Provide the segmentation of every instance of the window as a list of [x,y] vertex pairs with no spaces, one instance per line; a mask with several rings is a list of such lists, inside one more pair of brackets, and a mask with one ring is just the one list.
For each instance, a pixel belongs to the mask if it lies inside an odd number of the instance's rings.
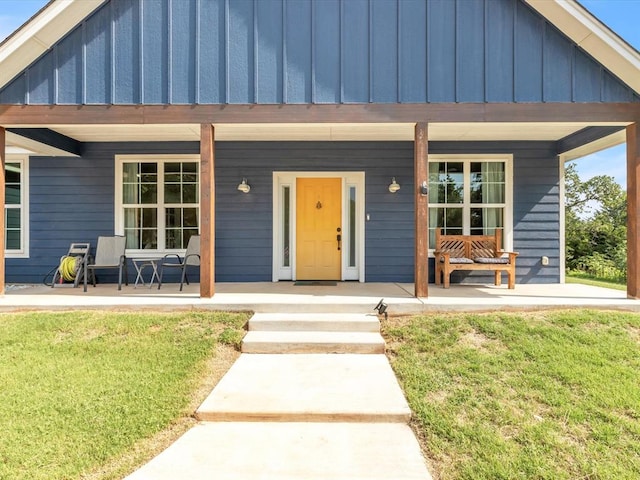
[[18,158],[12,159],[10,156],[5,165],[5,253],[7,257],[28,257],[28,208],[27,204],[28,194],[28,157]]
[[282,267],[290,267],[290,263],[291,223],[290,219],[291,215],[290,195],[291,187],[285,184],[282,188],[282,223],[283,228],[282,237],[283,241],[282,262]]
[[429,158],[429,239],[430,245],[435,245],[435,230],[440,227],[445,234],[492,235],[498,227],[503,229],[503,248],[510,244],[511,235],[511,158],[483,158],[470,156],[466,158],[452,157],[433,157]]
[[191,236],[199,233],[199,163],[196,158],[183,156],[155,157],[117,157],[117,183],[120,187],[116,224],[120,232],[126,236],[126,246],[127,250],[153,251],[184,250]]
[[348,237],[349,241],[348,246],[348,260],[347,267],[356,267],[356,252],[357,224],[357,211],[356,186],[348,186],[348,228]]

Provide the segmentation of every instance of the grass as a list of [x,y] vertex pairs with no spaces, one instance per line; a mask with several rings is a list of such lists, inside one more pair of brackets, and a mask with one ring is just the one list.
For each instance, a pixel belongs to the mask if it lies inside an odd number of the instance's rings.
[[574,272],[568,272],[565,279],[566,283],[576,283],[600,287],[606,288],[610,288],[623,291],[627,290],[626,282],[616,282],[616,281],[598,278],[592,276],[584,273]]
[[0,478],[18,480],[91,478],[95,479],[120,478],[170,442],[174,436],[187,429],[195,403],[201,401],[213,385],[203,385],[202,378],[212,380],[228,368],[235,355],[229,353],[241,338],[247,315],[204,312],[164,313],[67,312],[0,314]]
[[529,313],[453,314],[390,318],[383,326],[392,364],[414,413],[414,426],[436,479],[640,479],[640,315],[633,313],[569,310]]

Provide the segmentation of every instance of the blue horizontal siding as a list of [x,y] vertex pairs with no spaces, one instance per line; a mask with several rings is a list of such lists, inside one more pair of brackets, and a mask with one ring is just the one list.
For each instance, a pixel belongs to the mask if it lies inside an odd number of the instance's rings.
[[[272,272],[272,175],[273,171],[365,171],[366,207],[371,217],[365,231],[366,281],[410,281],[413,277],[413,199],[409,194],[395,196],[388,193],[388,184],[392,176],[411,182],[413,166],[413,145],[407,142],[389,143],[348,142],[258,142],[245,143],[225,142],[216,146],[216,280],[221,281],[270,281]],[[252,187],[250,195],[239,195],[236,188],[239,180],[245,176]],[[389,261],[390,256],[394,258],[393,269],[379,270],[378,266]]]
[[[414,245],[413,152],[413,142],[221,142],[216,144],[216,281],[270,281],[272,270],[272,214],[273,204],[272,171],[365,171],[365,210],[371,219],[365,223],[366,282],[412,282],[414,272]],[[81,158],[32,157],[30,163],[31,250],[29,259],[7,259],[7,282],[37,283],[54,267],[72,242],[90,242],[95,246],[98,235],[114,235],[114,158],[116,154],[199,153],[198,142],[88,143]],[[520,252],[517,264],[517,282],[547,283],[558,282],[560,273],[559,202],[559,170],[553,142],[430,142],[430,153],[512,153],[514,157],[514,249]],[[492,282],[491,278],[483,274],[461,272],[454,275],[454,281],[471,282]],[[249,195],[238,194],[237,184],[244,176],[252,187]],[[393,176],[403,188],[395,194],[388,193],[388,184]],[[111,272],[100,275],[102,281],[113,282],[116,278]],[[543,267],[539,261],[542,256],[550,257],[550,265]]]
[[[31,157],[29,164],[30,193],[29,197],[30,217],[30,255],[29,259],[7,258],[6,263],[6,277],[8,283],[40,283],[48,272],[58,264],[60,257],[67,252],[70,244],[74,242],[89,242],[94,249],[99,235],[114,235],[114,155],[120,154],[163,153],[199,153],[198,143],[180,144],[158,144],[141,142],[124,144],[116,143],[86,143],[82,157]],[[98,281],[109,283],[118,281],[114,270],[98,271]],[[134,280],[132,266],[129,270],[129,281]]]
[[206,1],[144,0],[109,0],[0,91],[0,103],[55,104],[253,104],[469,102],[638,102],[634,92],[521,0],[210,0]]

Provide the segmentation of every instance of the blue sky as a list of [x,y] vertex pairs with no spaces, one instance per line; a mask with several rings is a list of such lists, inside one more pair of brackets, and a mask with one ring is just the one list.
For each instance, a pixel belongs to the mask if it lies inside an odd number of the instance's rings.
[[[582,4],[609,27],[635,48],[640,50],[640,0],[579,0]],[[625,144],[579,159],[577,163],[581,178],[586,179],[595,175],[604,174],[613,176],[620,185],[626,186],[626,149]],[[0,0],[0,41],[16,29],[47,3],[47,0]]]

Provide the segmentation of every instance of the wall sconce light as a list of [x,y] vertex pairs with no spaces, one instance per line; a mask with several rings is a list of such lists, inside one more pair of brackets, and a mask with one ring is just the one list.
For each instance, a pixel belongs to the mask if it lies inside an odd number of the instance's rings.
[[399,184],[396,181],[395,176],[394,178],[393,176],[392,181],[388,188],[390,193],[396,193],[401,188]]
[[385,302],[384,304],[384,299],[381,299],[375,308],[373,309],[378,311],[378,315],[384,315],[385,319],[385,321],[388,317],[387,310],[388,306]]
[[251,188],[250,185],[247,184],[246,178],[243,178],[242,182],[238,185],[237,190],[241,191],[243,193],[247,193],[249,192]]
[[425,181],[423,181],[419,187],[420,194],[423,196],[424,196],[428,195],[429,191],[427,182]]

